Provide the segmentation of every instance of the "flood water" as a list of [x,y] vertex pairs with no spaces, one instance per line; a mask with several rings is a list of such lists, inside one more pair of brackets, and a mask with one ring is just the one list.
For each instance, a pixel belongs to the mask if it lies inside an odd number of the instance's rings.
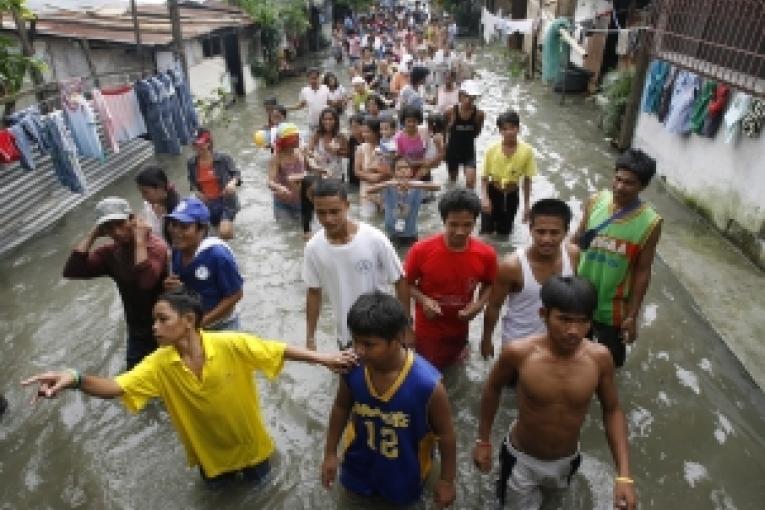
[[[337,378],[320,368],[290,363],[273,383],[257,377],[265,416],[278,448],[272,477],[260,491],[243,488],[221,493],[206,491],[196,471],[185,468],[185,455],[161,405],[153,405],[137,417],[129,414],[119,403],[86,398],[73,391],[30,408],[30,392],[17,386],[20,379],[44,369],[74,366],[92,374],[115,375],[123,368],[125,331],[119,297],[111,280],[67,281],[60,274],[70,248],[93,225],[93,206],[103,195],[122,195],[138,208],[141,200],[129,175],[71,213],[53,229],[0,260],[0,389],[12,404],[0,423],[0,509],[139,508],[198,509],[209,508],[320,509],[343,508],[335,491],[326,492],[318,482],[325,432]],[[765,398],[697,311],[688,295],[662,261],[657,259],[640,323],[640,338],[618,376],[621,401],[629,423],[631,467],[643,509],[759,509],[765,506]],[[267,153],[251,145],[251,133],[265,122],[259,100],[273,92],[286,104],[295,104],[303,79],[294,79],[273,90],[256,93],[231,109],[215,128],[216,148],[232,154],[243,172],[242,205],[232,245],[246,280],[241,321],[247,331],[301,345],[305,342],[304,289],[300,276],[303,240],[298,226],[286,232],[271,221],[271,197],[265,186]],[[582,203],[592,192],[610,186],[613,156],[597,127],[595,106],[579,98],[569,98],[563,107],[546,86],[507,77],[495,52],[482,54],[480,72],[484,93],[479,103],[488,115],[479,143],[479,159],[488,142],[499,136],[494,123],[497,114],[511,106],[521,113],[522,137],[536,148],[540,175],[534,180],[533,197],[561,196],[580,214]],[[476,433],[480,391],[491,364],[477,355],[481,316],[471,326],[472,357],[464,365],[445,374],[458,436],[458,510],[491,508],[494,475],[480,475],[469,460]],[[581,509],[612,509],[613,463],[605,440],[598,402],[594,399],[580,439],[585,460],[566,500],[551,503],[550,508]],[[514,417],[514,398],[508,390],[495,423],[492,443],[497,444]],[[331,313],[327,307],[320,320],[319,349],[334,348]],[[183,158],[161,158],[180,190],[187,190]],[[441,223],[432,203],[422,208],[420,234],[438,231]],[[502,255],[528,239],[520,224],[510,242],[495,245]],[[306,111],[289,114],[298,125],[306,126]],[[435,173],[436,182],[445,181],[445,168]],[[432,508],[428,492],[423,508]]]

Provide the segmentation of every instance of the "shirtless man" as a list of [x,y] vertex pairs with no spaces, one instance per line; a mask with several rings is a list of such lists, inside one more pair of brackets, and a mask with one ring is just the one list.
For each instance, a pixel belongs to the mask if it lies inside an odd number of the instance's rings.
[[503,440],[500,450],[500,474],[497,486],[498,507],[503,508],[506,500],[512,508],[525,510],[538,509],[543,504],[545,490],[561,490],[567,488],[582,460],[578,448],[579,436],[592,396],[596,393],[601,405],[606,436],[616,467],[614,490],[615,509],[636,509],[634,482],[630,476],[626,421],[619,402],[614,376],[616,370],[608,348],[584,338],[589,328],[596,303],[595,289],[589,282],[579,277],[552,276],[541,288],[543,307],[540,311],[548,333],[506,343],[483,389],[478,434],[473,453],[474,463],[483,473],[491,470],[492,445],[490,441],[491,429],[503,389],[508,383],[517,378],[518,417]]
[[530,209],[529,226],[532,241],[531,246],[519,248],[500,262],[496,278],[485,309],[481,353],[485,359],[495,356],[492,336],[504,302],[507,301],[507,309],[502,321],[502,344],[511,340],[544,333],[545,323],[539,313],[542,304],[539,293],[541,285],[553,275],[572,276],[578,263],[579,250],[576,245],[564,241],[572,216],[569,206],[562,200],[555,198],[547,198],[536,201]]

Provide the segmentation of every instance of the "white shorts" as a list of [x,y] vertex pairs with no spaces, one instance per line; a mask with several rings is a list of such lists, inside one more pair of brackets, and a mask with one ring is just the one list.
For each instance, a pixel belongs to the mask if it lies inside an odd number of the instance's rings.
[[521,510],[535,510],[540,508],[544,500],[545,491],[558,491],[568,488],[572,478],[581,464],[581,455],[578,451],[573,455],[550,461],[545,461],[537,459],[517,450],[512,445],[508,437],[504,440],[499,454],[500,460],[500,475],[497,481],[497,508],[507,508]]

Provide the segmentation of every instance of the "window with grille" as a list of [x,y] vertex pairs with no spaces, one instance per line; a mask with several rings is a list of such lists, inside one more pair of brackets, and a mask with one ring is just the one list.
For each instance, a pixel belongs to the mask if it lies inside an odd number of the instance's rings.
[[765,0],[656,0],[654,4],[656,11],[656,27],[653,50],[654,55],[669,62],[715,80],[727,83],[736,88],[765,97]]

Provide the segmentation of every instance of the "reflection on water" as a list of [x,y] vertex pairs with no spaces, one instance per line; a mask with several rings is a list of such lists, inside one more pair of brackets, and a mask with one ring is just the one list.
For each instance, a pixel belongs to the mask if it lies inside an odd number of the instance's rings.
[[[141,202],[128,176],[82,206],[44,236],[29,243],[0,262],[0,386],[11,402],[11,412],[0,421],[0,508],[208,508],[327,509],[342,507],[337,491],[325,492],[318,481],[325,429],[337,380],[322,368],[290,364],[274,382],[258,379],[266,421],[278,446],[272,475],[262,490],[235,489],[222,494],[205,491],[195,473],[184,466],[185,455],[160,404],[134,417],[116,403],[87,399],[73,392],[31,410],[16,382],[27,374],[52,367],[71,366],[102,374],[118,374],[124,359],[124,330],[120,300],[110,280],[66,281],[59,276],[69,249],[92,224],[91,210],[99,197],[109,194],[125,195],[135,207]],[[765,399],[696,311],[664,263],[657,260],[641,323],[640,338],[619,376],[622,403],[630,426],[631,464],[643,508],[760,509],[765,496]],[[233,154],[244,176],[234,249],[246,280],[242,321],[247,330],[299,344],[304,343],[304,289],[300,277],[303,244],[300,229],[282,230],[271,221],[271,197],[265,186],[267,154],[250,146],[251,132],[264,123],[259,94],[230,111],[227,125],[215,127],[216,147]],[[539,83],[515,82],[484,67],[481,75],[486,93],[479,104],[487,113],[486,127],[478,142],[480,155],[497,135],[495,117],[510,105],[521,112],[522,136],[536,148],[540,175],[534,182],[533,197],[556,195],[569,202],[579,218],[583,201],[591,192],[609,185],[613,158],[597,129],[593,106],[573,97],[561,109],[557,97]],[[478,474],[469,457],[475,437],[480,390],[491,365],[474,355],[465,365],[445,373],[458,436],[458,498],[455,509],[489,509],[493,492],[492,477]],[[613,467],[601,424],[599,406],[594,400],[580,438],[584,461],[569,494],[549,506],[568,509],[612,508]],[[514,397],[507,391],[494,428],[493,444],[497,444],[515,416]],[[331,312],[327,307],[319,326],[319,348],[333,348]],[[160,158],[181,190],[186,191],[184,160]],[[297,79],[269,92],[288,105],[294,102],[302,82]],[[441,223],[432,204],[422,209],[421,233],[436,232]],[[502,255],[528,240],[527,228],[519,224],[510,241],[496,245]],[[472,322],[471,341],[476,353],[481,317]],[[306,123],[305,111],[289,114],[300,126]],[[436,173],[437,182],[445,182],[444,169]],[[421,507],[433,508],[428,499]]]

